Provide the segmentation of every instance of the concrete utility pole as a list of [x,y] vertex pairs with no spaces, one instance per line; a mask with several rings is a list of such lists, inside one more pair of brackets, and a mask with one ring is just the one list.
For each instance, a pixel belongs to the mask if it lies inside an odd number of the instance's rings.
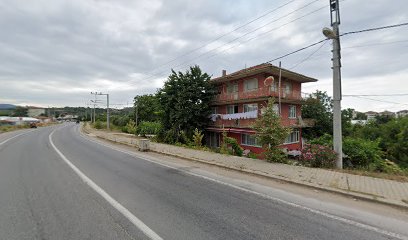
[[[107,94],[100,92],[92,92],[90,93],[95,95],[95,104],[96,102],[96,95],[106,95],[107,97],[107,130],[110,130],[110,117],[109,102],[109,94]],[[94,122],[95,120],[95,111],[94,113]]]
[[333,51],[332,49],[333,56],[332,60],[333,78],[333,145],[334,149],[338,154],[338,158],[336,164],[336,168],[343,169],[342,143],[341,103],[342,98],[341,79],[341,61],[340,44],[339,27],[340,23],[339,0],[329,0],[330,6],[330,11],[331,23],[332,29],[326,28],[323,29],[323,33],[327,38],[332,39],[333,43]]

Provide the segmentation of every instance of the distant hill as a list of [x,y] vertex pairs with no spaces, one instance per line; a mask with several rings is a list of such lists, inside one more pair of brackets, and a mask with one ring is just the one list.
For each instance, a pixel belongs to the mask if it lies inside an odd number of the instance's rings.
[[4,110],[5,109],[14,109],[17,107],[15,105],[9,104],[0,104],[0,109]]

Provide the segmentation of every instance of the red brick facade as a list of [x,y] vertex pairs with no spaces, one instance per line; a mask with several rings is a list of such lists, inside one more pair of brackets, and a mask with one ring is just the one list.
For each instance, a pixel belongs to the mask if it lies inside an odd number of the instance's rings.
[[277,113],[279,110],[278,98],[280,94],[280,103],[281,120],[283,125],[292,128],[294,131],[282,147],[291,150],[300,150],[302,146],[301,130],[304,126],[304,122],[301,118],[301,105],[303,102],[301,91],[301,84],[307,82],[313,82],[318,80],[306,76],[283,69],[281,73],[281,86],[279,92],[279,68],[270,64],[262,64],[250,68],[216,78],[211,80],[213,84],[217,85],[219,94],[216,97],[212,105],[213,109],[213,119],[212,124],[207,130],[207,145],[214,147],[218,147],[222,140],[222,132],[225,131],[229,137],[236,138],[242,148],[247,149],[254,153],[259,154],[263,152],[262,146],[258,146],[254,137],[255,132],[251,127],[261,114],[262,108],[266,106],[269,98],[274,97],[276,101],[275,104]]

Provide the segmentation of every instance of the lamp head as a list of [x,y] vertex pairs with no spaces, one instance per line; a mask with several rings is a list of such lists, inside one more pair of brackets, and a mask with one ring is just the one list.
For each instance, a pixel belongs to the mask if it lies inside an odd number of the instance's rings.
[[337,37],[335,33],[332,29],[326,27],[322,29],[322,32],[324,36],[330,39],[333,39]]

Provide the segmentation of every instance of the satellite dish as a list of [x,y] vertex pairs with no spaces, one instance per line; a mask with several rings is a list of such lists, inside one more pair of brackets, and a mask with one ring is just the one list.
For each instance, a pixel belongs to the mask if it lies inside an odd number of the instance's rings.
[[274,77],[272,76],[268,76],[270,77],[265,78],[264,83],[265,86],[271,86],[272,85],[274,81]]

